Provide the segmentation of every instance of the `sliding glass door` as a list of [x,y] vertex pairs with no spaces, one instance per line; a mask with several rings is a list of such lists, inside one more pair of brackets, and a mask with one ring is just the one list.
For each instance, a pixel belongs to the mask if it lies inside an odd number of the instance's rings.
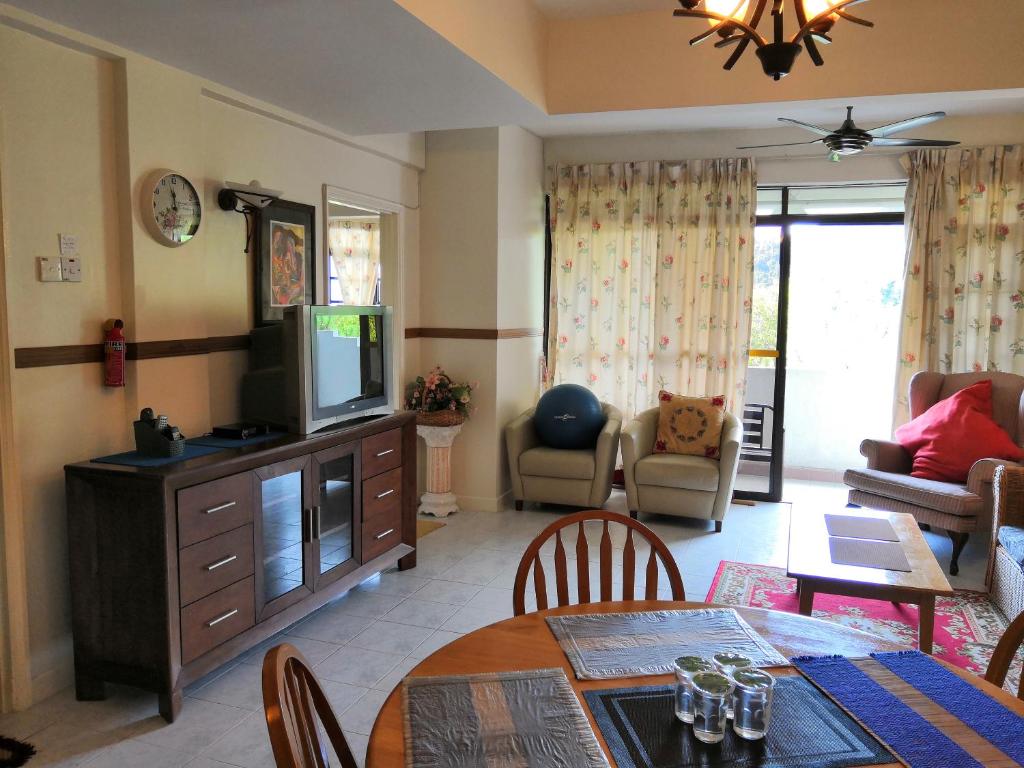
[[834,481],[845,468],[862,464],[858,444],[866,437],[887,437],[890,430],[904,256],[903,185],[759,189],[751,343],[744,420],[745,435],[736,487],[736,497],[780,501],[783,476]]

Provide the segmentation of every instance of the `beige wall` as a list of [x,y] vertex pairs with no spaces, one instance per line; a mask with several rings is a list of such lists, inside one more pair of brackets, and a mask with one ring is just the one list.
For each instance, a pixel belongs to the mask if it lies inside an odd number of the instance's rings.
[[[426,141],[426,169],[422,177],[421,276],[422,326],[498,329],[541,328],[543,272],[543,162],[541,140],[518,126],[428,133]],[[520,339],[478,340],[420,339],[420,363],[424,369],[440,363],[454,378],[480,382],[474,397],[477,411],[465,425],[453,449],[453,485],[463,508],[489,510],[498,509],[509,487],[503,449],[502,426],[536,399],[540,337]]]
[[[368,137],[366,151],[355,140],[187,74],[16,12],[20,25],[36,27],[50,39],[0,25],[0,101],[2,105],[4,210],[7,245],[7,297],[12,347],[96,343],[106,317],[125,317],[129,338],[142,341],[240,334],[252,326],[252,263],[244,253],[243,217],[218,210],[214,199],[222,181],[255,179],[317,209],[319,287],[323,288],[322,188],[325,183],[400,205],[407,294],[415,297],[406,308],[406,322],[418,323],[418,174],[423,155],[422,137]],[[245,353],[220,354],[141,361],[128,366],[128,389],[104,389],[99,365],[83,365],[15,370],[13,392],[26,547],[31,665],[35,700],[68,685],[71,679],[69,593],[62,465],[131,448],[130,423],[140,405],[152,405],[191,435],[238,417],[238,380],[246,365]],[[142,224],[139,203],[142,179],[160,166],[183,172],[195,183],[204,199],[204,220],[197,238],[183,247],[172,250],[156,244]],[[77,234],[84,278],[80,284],[46,284],[36,281],[36,256],[57,254],[57,232]]]

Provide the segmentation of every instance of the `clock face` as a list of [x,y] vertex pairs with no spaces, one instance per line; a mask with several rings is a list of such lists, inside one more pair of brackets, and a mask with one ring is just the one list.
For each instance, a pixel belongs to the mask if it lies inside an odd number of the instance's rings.
[[152,217],[156,232],[169,245],[180,245],[192,239],[198,231],[201,219],[201,201],[195,188],[185,177],[175,173],[168,173],[157,178],[154,182],[152,192]]

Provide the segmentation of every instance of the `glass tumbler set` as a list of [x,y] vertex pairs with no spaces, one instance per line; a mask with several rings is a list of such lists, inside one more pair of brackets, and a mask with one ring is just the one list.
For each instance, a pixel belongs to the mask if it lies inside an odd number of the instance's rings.
[[732,719],[734,732],[742,738],[749,740],[763,739],[769,723],[774,683],[774,678],[768,673],[753,667],[753,662],[747,657],[732,653],[716,653],[711,660],[695,656],[679,657],[675,662],[676,685],[675,716],[684,723],[692,724],[695,738],[705,743],[714,744],[724,740],[727,719]]

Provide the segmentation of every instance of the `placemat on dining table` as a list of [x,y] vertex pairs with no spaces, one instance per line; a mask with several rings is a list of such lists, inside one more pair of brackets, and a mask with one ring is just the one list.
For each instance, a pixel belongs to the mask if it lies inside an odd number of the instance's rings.
[[557,766],[561,768],[609,768],[609,763],[563,670],[561,668],[456,676],[406,678],[402,691],[406,768],[460,768],[464,766]]
[[879,739],[910,768],[1006,768],[1019,765],[1024,741],[1024,719],[932,659],[917,652],[872,654],[870,658],[851,659],[840,656],[798,657],[792,660],[797,669]]
[[573,667],[578,679],[605,679],[672,673],[675,658],[683,655],[710,656],[719,651],[731,651],[750,657],[757,667],[785,666],[790,663],[732,609],[699,609],[695,610],[548,616],[546,621]]
[[674,685],[594,690],[585,691],[584,696],[607,745],[619,768],[705,768],[710,765],[722,768],[846,768],[895,762],[890,752],[826,696],[803,678],[792,676],[777,679],[769,725],[765,738],[754,742],[741,739],[728,727],[723,742],[716,746],[704,745],[693,736],[692,728],[679,721],[674,715]]

